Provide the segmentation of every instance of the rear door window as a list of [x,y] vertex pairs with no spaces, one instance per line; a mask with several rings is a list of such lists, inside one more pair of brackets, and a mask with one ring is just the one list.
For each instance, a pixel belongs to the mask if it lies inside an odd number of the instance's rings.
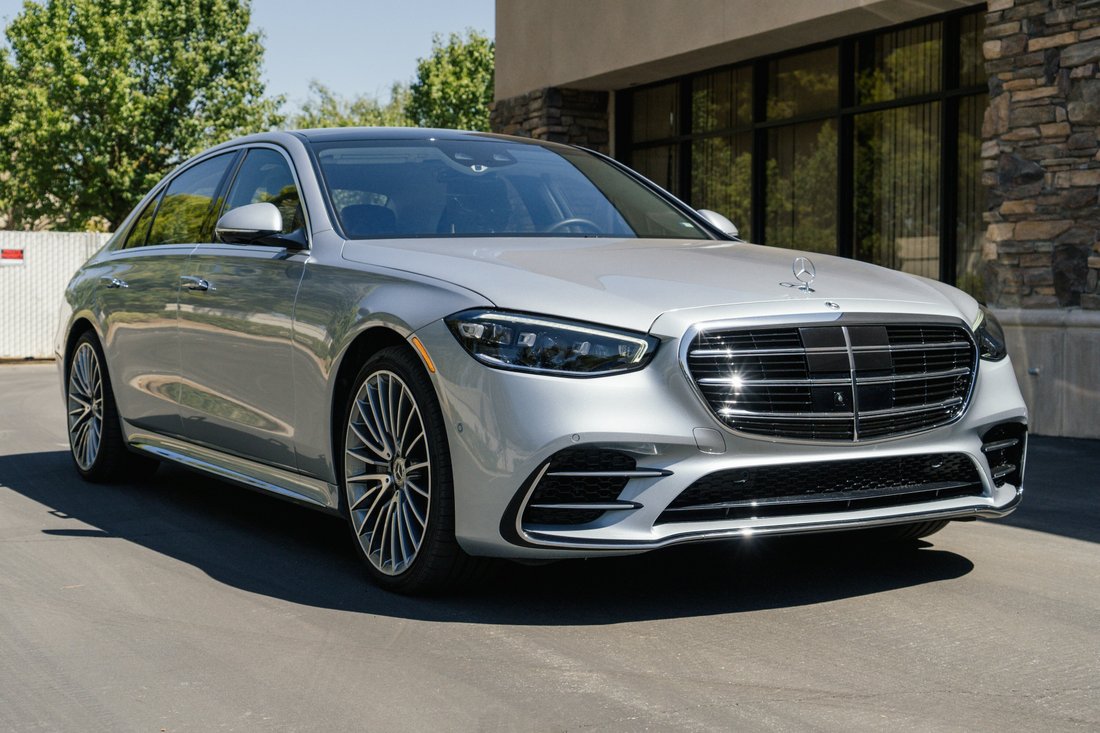
[[210,214],[223,179],[237,153],[227,153],[199,163],[179,174],[169,183],[152,225],[147,244],[200,243],[210,241]]
[[156,210],[161,197],[159,194],[149,202],[141,213],[127,236],[124,248],[131,248],[144,246],[146,244],[151,222]]

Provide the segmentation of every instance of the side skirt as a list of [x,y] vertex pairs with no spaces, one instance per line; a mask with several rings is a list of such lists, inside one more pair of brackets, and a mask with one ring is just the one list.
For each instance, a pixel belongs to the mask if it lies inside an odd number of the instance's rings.
[[131,449],[253,489],[277,496],[308,507],[331,513],[339,513],[338,487],[324,481],[260,463],[174,438],[142,431],[123,421],[127,441]]

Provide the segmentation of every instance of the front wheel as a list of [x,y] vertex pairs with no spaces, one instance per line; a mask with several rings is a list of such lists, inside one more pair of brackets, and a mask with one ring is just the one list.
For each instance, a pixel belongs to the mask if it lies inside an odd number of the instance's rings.
[[358,374],[345,409],[341,479],[343,505],[359,553],[374,581],[388,589],[411,594],[435,592],[464,581],[481,562],[463,553],[454,537],[454,496],[449,453],[442,414],[429,379],[414,355],[401,348],[386,348],[367,361]]

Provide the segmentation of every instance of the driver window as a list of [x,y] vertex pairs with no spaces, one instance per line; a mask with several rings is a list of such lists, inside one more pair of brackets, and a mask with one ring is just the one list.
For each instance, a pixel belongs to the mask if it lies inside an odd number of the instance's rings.
[[256,148],[249,150],[240,168],[227,198],[225,212],[245,205],[262,202],[272,203],[281,211],[283,223],[282,234],[288,234],[303,227],[304,219],[299,195],[289,165],[281,154],[274,150],[266,148]]

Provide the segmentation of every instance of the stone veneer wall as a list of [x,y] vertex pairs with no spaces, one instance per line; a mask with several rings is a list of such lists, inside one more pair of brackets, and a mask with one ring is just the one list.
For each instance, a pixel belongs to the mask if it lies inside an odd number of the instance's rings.
[[609,152],[608,92],[547,87],[515,97],[494,102],[490,108],[490,127],[495,132],[577,145],[605,153]]
[[1100,212],[1100,0],[989,0],[983,48],[990,81],[990,105],[983,124],[983,182],[988,190],[985,290],[1006,330],[1010,354],[1029,413],[1031,430],[1037,434],[1100,438]]
[[992,260],[986,271],[986,291],[991,302],[1002,307],[1030,309],[1076,307],[1100,310],[1100,195],[1100,72],[1100,0],[989,0],[983,48],[990,81],[991,102],[983,124],[983,182],[989,189],[986,254]]

